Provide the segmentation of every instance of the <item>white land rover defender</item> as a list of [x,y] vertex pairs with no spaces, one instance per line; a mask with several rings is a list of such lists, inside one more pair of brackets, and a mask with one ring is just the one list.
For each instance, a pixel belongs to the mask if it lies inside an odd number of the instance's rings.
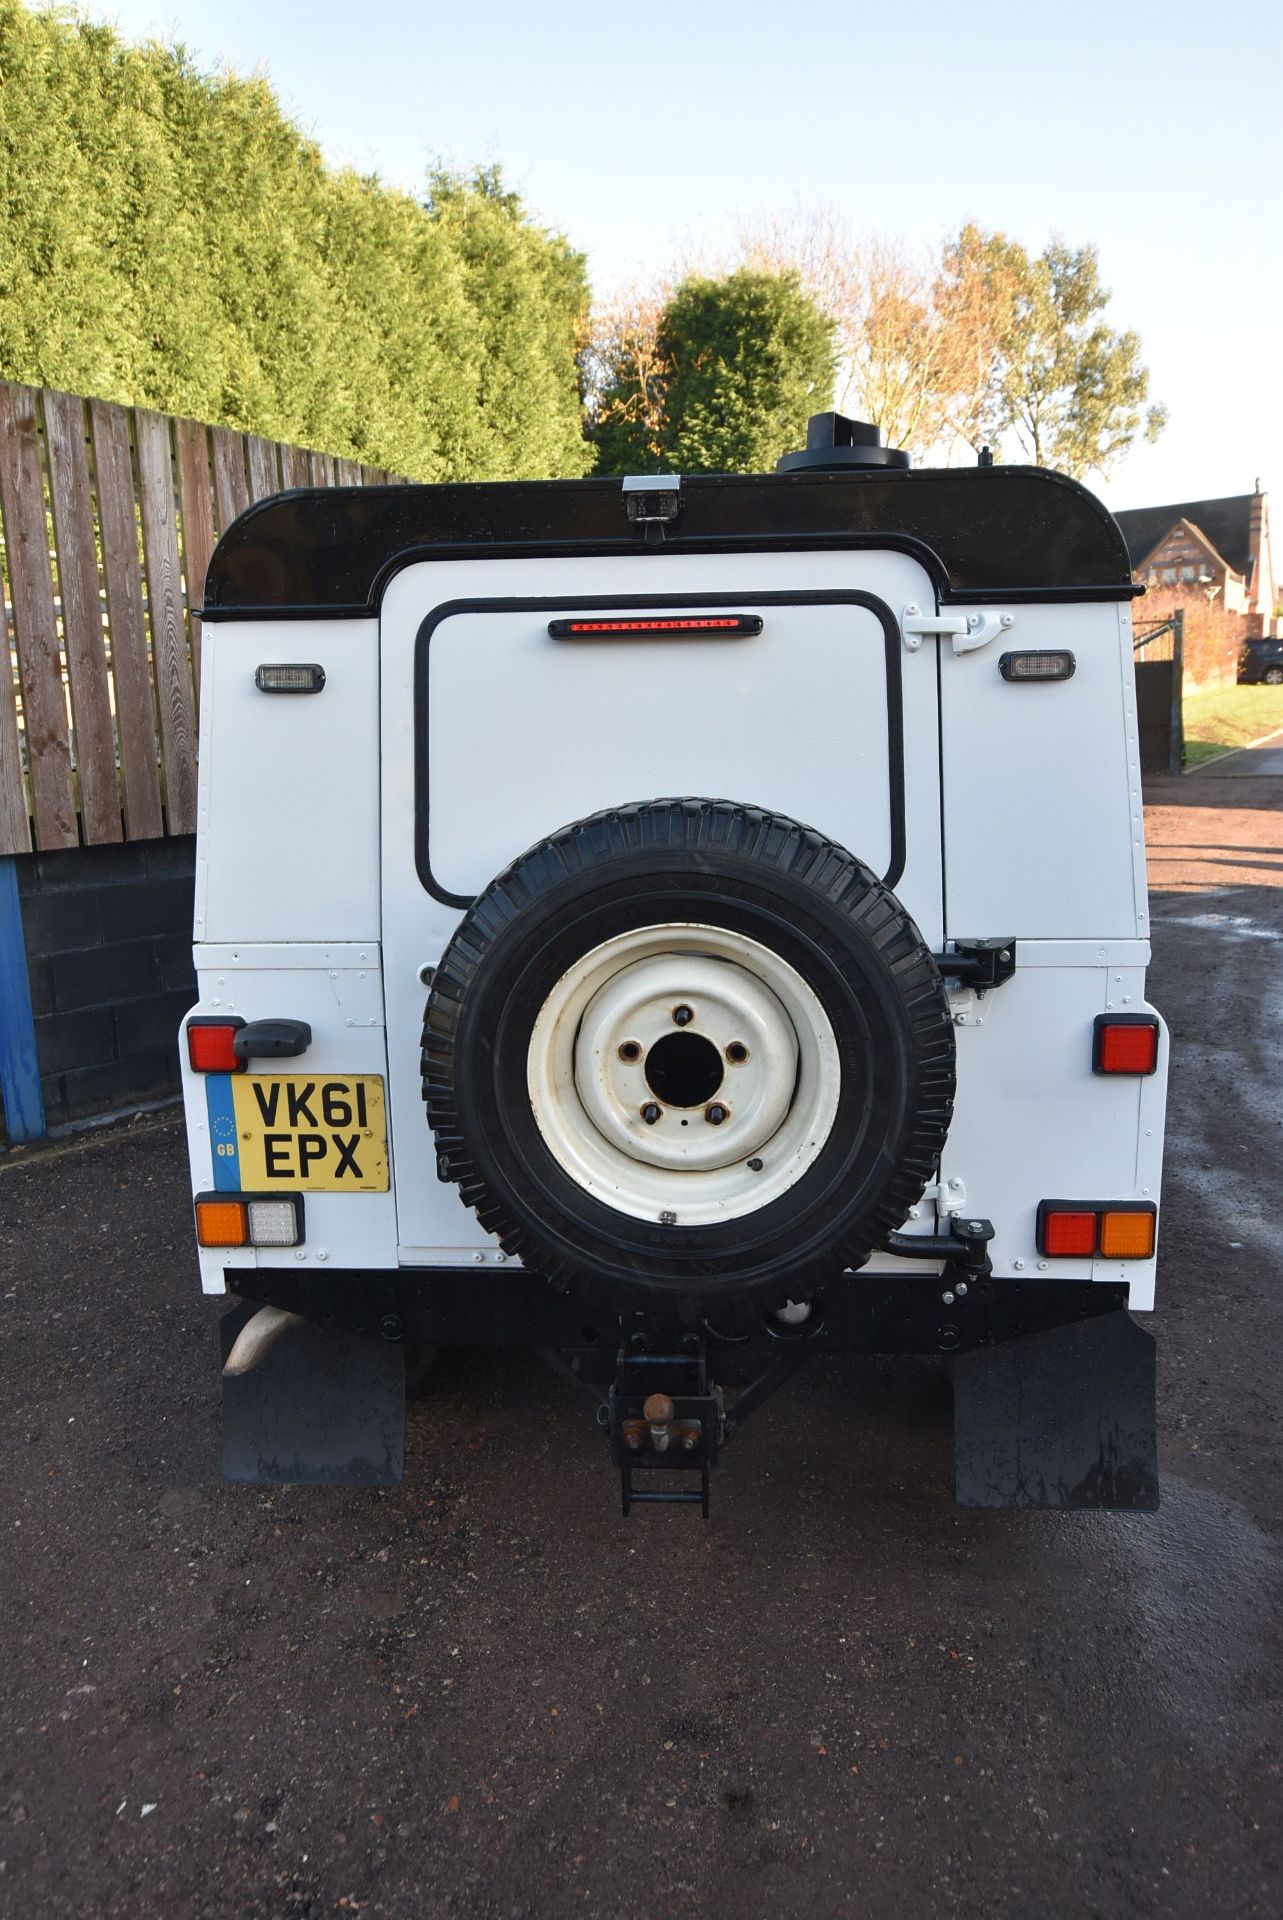
[[708,1500],[708,1470],[745,1416],[814,1352],[947,1354],[954,1382],[958,1498],[982,1505],[1148,1507],[1156,1503],[1153,1340],[1129,1315],[1152,1307],[1167,1038],[1145,995],[1148,931],[1128,553],[1112,518],[1084,488],[1050,471],[996,465],[918,472],[870,428],[828,414],[774,474],[292,492],[253,506],[221,539],[205,589],[195,948],[200,997],[180,1040],[203,1288],[236,1302],[225,1322],[224,1471],[241,1480],[390,1484],[402,1474],[405,1380],[441,1344],[530,1344],[557,1359],[597,1403],[625,1500]]

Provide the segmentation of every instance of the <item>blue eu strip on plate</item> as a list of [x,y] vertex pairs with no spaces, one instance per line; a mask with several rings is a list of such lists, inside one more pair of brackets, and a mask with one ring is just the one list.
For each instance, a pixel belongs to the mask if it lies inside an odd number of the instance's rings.
[[210,1129],[214,1185],[216,1191],[238,1191],[241,1186],[237,1127],[234,1110],[231,1076],[227,1074],[211,1074],[206,1077],[207,1101]]

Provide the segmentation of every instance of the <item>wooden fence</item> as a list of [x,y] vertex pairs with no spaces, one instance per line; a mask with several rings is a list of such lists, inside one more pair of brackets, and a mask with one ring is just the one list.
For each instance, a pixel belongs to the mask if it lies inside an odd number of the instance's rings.
[[57,392],[0,382],[0,664],[0,807],[0,855],[194,832],[196,816],[196,727],[201,636],[197,608],[216,538],[248,504],[290,487],[398,483],[398,476],[248,434]]

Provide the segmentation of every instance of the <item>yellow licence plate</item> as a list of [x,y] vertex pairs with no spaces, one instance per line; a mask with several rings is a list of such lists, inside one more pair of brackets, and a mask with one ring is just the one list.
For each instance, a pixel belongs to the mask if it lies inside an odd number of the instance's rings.
[[229,1191],[383,1192],[389,1189],[384,1083],[380,1076],[210,1075],[206,1081],[216,1190]]

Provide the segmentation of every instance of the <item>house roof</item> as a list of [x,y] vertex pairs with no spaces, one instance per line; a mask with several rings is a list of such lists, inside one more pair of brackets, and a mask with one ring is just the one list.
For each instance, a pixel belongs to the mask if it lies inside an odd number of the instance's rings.
[[1163,538],[1182,519],[1191,523],[1235,572],[1247,578],[1251,575],[1251,509],[1256,496],[1250,494],[1121,511],[1114,515],[1126,541],[1134,570],[1138,569]]

